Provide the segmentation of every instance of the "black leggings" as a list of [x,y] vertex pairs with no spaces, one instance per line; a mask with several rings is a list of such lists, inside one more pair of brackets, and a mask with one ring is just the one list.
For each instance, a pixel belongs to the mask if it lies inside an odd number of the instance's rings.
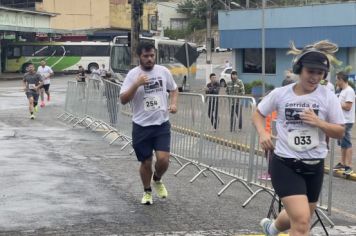
[[318,159],[319,163],[315,164],[307,164],[303,162],[304,160],[300,160],[289,158],[283,158],[278,156],[274,154],[271,163],[271,176],[272,184],[278,196],[281,198],[294,195],[306,195],[310,203],[317,202],[321,191],[323,181],[324,171],[324,160]]

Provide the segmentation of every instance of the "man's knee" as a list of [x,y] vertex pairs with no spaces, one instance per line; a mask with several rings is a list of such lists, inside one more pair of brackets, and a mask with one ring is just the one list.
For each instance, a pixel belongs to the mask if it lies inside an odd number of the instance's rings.
[[144,168],[151,168],[152,164],[152,159],[147,159],[141,162],[141,166]]

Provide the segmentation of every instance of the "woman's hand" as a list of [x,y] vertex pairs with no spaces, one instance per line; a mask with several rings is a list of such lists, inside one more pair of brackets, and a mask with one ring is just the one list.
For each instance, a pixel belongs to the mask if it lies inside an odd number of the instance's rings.
[[267,151],[272,150],[274,150],[274,146],[271,135],[269,133],[265,132],[263,132],[260,136],[260,144],[263,150]]

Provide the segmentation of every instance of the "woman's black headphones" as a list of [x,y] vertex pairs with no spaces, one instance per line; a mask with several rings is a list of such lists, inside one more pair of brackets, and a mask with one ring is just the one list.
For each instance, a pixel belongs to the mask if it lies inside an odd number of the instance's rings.
[[[306,55],[310,53],[315,52],[325,55],[324,53],[318,50],[311,48],[310,49],[306,49],[306,51],[305,51],[299,55],[296,56],[293,61],[293,67],[292,67],[294,75],[295,74],[300,74],[303,67],[302,62],[301,64],[301,59]],[[327,62],[327,68],[330,68],[330,62],[328,58],[326,56]],[[327,77],[329,70],[324,74],[324,80]]]

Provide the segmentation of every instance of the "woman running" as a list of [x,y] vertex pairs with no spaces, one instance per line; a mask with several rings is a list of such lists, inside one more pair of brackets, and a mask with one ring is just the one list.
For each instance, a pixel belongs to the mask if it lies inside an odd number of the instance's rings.
[[[307,46],[302,50],[297,50],[293,43],[289,52],[296,56],[293,62],[293,73],[299,76],[299,80],[295,83],[274,90],[262,100],[253,116],[253,121],[259,135],[261,147],[265,150],[275,150],[271,163],[271,174],[272,184],[277,194],[282,201],[284,208],[275,221],[265,218],[261,222],[265,235],[276,235],[280,232],[290,229],[289,234],[293,236],[303,236],[309,235],[310,222],[312,214],[315,210],[321,189],[323,180],[324,160],[328,152],[325,140],[325,135],[337,139],[342,138],[344,131],[344,119],[341,107],[335,94],[319,84],[322,79],[326,78],[330,67],[330,57],[338,50],[338,46],[328,41],[321,41]],[[274,147],[270,133],[265,132],[264,123],[264,118],[277,109],[277,138],[276,147]]]

